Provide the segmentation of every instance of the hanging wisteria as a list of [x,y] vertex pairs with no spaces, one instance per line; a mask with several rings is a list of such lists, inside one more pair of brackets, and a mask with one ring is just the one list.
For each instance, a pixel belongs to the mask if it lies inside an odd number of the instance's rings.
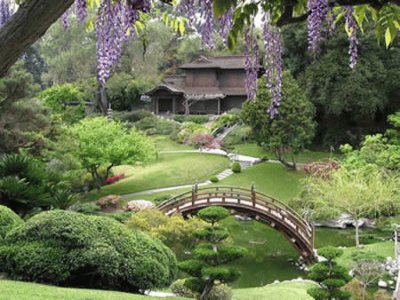
[[274,26],[270,23],[270,19],[267,12],[263,17],[263,31],[265,54],[265,67],[267,87],[269,89],[272,100],[270,107],[268,108],[268,112],[273,119],[278,113],[278,108],[280,105],[281,99],[282,77],[282,49],[281,37],[279,29]]
[[65,11],[61,18],[61,22],[64,29],[65,30],[67,30],[69,28],[70,24],[69,18],[70,16],[70,11],[69,9]]
[[[95,24],[97,39],[97,56],[98,80],[103,88],[111,75],[112,68],[120,61],[122,53],[122,45],[128,38],[134,34],[134,25],[139,18],[140,12],[150,12],[151,0],[101,0],[97,15]],[[181,0],[177,9],[188,18],[188,24],[196,29],[205,45],[212,49],[216,44],[214,38],[215,28],[219,28],[219,32],[225,45],[233,25],[234,8],[230,8],[220,18],[215,18],[213,11],[213,0]],[[282,77],[281,36],[280,31],[271,21],[267,11],[263,18],[263,33],[265,52],[265,67],[267,86],[272,98],[272,103],[268,110],[269,114],[274,118],[277,114],[281,99]],[[308,37],[309,49],[315,53],[320,45],[322,34],[325,30],[329,32],[333,31],[335,17],[330,0],[308,0]],[[246,75],[245,84],[248,99],[255,99],[257,91],[257,83],[259,68],[259,52],[257,40],[254,33],[254,24],[250,24],[245,31],[245,67]],[[349,35],[349,43],[350,67],[354,68],[357,62],[357,24],[354,18],[352,7],[345,7],[346,29]],[[79,23],[83,23],[87,16],[87,0],[75,0],[75,13]],[[0,0],[0,27],[9,17],[5,8],[8,4],[7,0]],[[61,18],[64,28],[69,25],[69,10]]]
[[13,13],[13,12],[7,0],[0,0],[0,27],[1,27],[8,22],[8,21],[11,17]]
[[76,6],[76,12],[77,18],[79,23],[84,23],[87,16],[87,4],[86,0],[76,0],[75,4]]
[[345,8],[346,30],[348,31],[349,37],[349,48],[348,52],[350,57],[350,66],[352,69],[356,66],[357,62],[358,54],[358,43],[357,34],[358,26],[353,14],[354,10],[351,6]]
[[255,99],[258,87],[257,82],[258,78],[259,66],[259,50],[257,40],[253,33],[254,25],[250,28],[247,28],[245,35],[245,73],[246,71],[245,83],[247,99],[251,100]]
[[231,7],[221,18],[220,16],[219,22],[220,30],[220,34],[223,39],[224,45],[226,45],[229,33],[231,31],[233,24],[233,10]]
[[323,29],[323,25],[327,17],[329,9],[328,2],[327,0],[309,0],[307,4],[308,9],[309,13],[307,20],[308,33],[308,37],[309,49],[314,52],[318,50],[321,39],[321,33]]

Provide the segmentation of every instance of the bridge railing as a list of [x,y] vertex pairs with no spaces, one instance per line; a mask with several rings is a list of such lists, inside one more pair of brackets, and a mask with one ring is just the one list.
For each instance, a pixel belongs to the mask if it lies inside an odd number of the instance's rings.
[[198,201],[206,201],[206,203],[211,203],[212,198],[221,198],[223,203],[226,199],[236,199],[237,201],[236,205],[240,205],[246,203],[244,206],[252,206],[256,209],[262,208],[268,211],[269,215],[271,212],[277,212],[281,215],[280,220],[286,221],[286,223],[290,223],[301,236],[305,243],[309,245],[312,250],[313,246],[313,230],[307,222],[295,211],[285,204],[273,198],[262,193],[256,192],[255,188],[248,189],[229,186],[207,187],[199,188],[196,185],[192,187],[192,191],[185,192],[173,198],[163,202],[157,207],[166,212],[177,209],[184,204],[191,202],[193,207],[198,205]]

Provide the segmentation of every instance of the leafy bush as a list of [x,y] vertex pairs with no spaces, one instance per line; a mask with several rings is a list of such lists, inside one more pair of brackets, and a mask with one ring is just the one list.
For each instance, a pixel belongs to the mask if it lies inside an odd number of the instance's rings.
[[189,288],[185,286],[185,279],[179,279],[172,283],[172,284],[170,287],[171,291],[176,295],[181,297],[192,298],[196,298],[196,293],[193,293]]
[[239,162],[234,162],[232,165],[231,170],[235,173],[240,173],[241,171],[241,166]]
[[106,213],[100,214],[105,217],[111,218],[121,223],[125,223],[126,222],[131,218],[134,213],[135,212],[118,212],[114,213]]
[[193,146],[198,149],[204,148],[211,149],[220,149],[221,147],[221,141],[217,140],[213,135],[205,133],[196,133],[191,136],[189,141],[187,143]]
[[74,205],[69,209],[78,212],[85,214],[93,214],[97,213],[101,211],[101,207],[99,205],[92,203],[82,203]]
[[221,284],[213,286],[209,293],[205,298],[205,300],[228,300],[232,299],[233,293],[232,289],[228,286],[225,284]]
[[9,233],[0,249],[0,264],[9,277],[23,280],[68,286],[76,286],[89,288],[110,289],[138,292],[152,288],[170,285],[176,274],[176,260],[174,254],[158,240],[153,239],[141,232],[130,230],[123,225],[110,218],[84,215],[75,212],[57,211],[49,211],[37,215],[28,220],[25,224]]
[[338,170],[340,166],[339,162],[331,159],[327,159],[315,162],[314,162],[304,165],[303,169],[305,173],[315,175],[322,178],[329,178],[329,177],[334,171]]
[[127,112],[124,112],[120,114],[119,118],[121,121],[125,121],[132,122],[132,123],[137,122],[145,118],[152,117],[154,117],[153,113],[150,111],[146,110],[142,109],[144,110],[139,110]]
[[241,118],[239,114],[229,114],[225,113],[227,114],[223,114],[220,116],[218,118],[212,125],[212,130],[214,130],[223,127],[230,127],[241,122]]
[[142,119],[135,123],[134,124],[135,128],[139,130],[143,131],[147,134],[151,135],[158,134],[168,135],[172,133],[175,129],[179,127],[179,124],[172,120],[162,118],[153,116],[151,117],[146,117]]
[[211,175],[210,180],[212,183],[216,183],[220,181],[219,180],[217,176],[212,176]]
[[0,205],[0,240],[2,240],[10,230],[22,224],[23,224],[23,222],[21,218],[10,209],[7,207]]
[[203,133],[207,133],[207,129],[203,126],[202,125],[191,122],[186,122],[180,127],[180,131],[177,136],[177,141],[180,143],[186,143],[190,142],[191,139],[194,134]]
[[124,178],[126,176],[123,174],[119,174],[121,175],[117,175],[111,176],[106,179],[106,183],[109,184],[115,183],[116,182]]
[[183,115],[176,115],[174,118],[174,120],[181,123],[188,122],[192,122],[198,124],[203,124],[208,122],[210,118],[208,115],[191,115],[187,116]]
[[96,204],[102,208],[100,209],[117,208],[120,206],[121,197],[118,195],[109,195],[104,197],[103,197],[96,201]]
[[224,141],[224,145],[235,145],[240,144],[247,143],[251,141],[251,128],[248,126],[239,126],[232,131],[225,137]]

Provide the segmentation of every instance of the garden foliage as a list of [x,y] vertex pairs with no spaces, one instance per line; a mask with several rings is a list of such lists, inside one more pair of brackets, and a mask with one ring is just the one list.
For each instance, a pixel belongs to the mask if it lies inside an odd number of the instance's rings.
[[142,292],[150,288],[166,286],[170,284],[176,275],[176,260],[174,254],[158,240],[154,239],[139,231],[130,230],[123,225],[109,218],[89,216],[73,212],[59,211],[55,210],[38,214],[27,221],[24,225],[17,228],[7,235],[0,247],[0,263],[2,271],[7,273],[10,278],[67,286],[75,286],[88,288],[109,289],[137,292]]

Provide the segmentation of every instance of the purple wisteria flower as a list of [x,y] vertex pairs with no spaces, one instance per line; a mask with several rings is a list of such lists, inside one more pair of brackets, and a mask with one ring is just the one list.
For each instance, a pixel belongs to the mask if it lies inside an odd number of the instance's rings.
[[266,80],[267,88],[269,89],[272,100],[271,104],[267,111],[270,115],[273,119],[278,113],[278,108],[280,105],[281,99],[282,77],[282,48],[281,37],[279,29],[270,24],[270,19],[268,14],[266,13],[263,18],[263,33],[265,53],[265,64]]
[[257,92],[258,85],[257,84],[259,68],[259,49],[256,38],[253,33],[254,25],[250,28],[247,28],[245,34],[245,70],[246,74],[245,83],[247,99],[251,100],[255,99]]
[[7,0],[0,0],[0,27],[1,27],[7,23],[13,14],[13,12]]
[[349,63],[350,68],[354,69],[357,63],[358,53],[358,43],[357,34],[358,26],[356,21],[353,15],[354,10],[353,7],[349,6],[345,8],[345,12],[346,25],[349,36],[349,48],[348,52],[350,57],[350,65]]
[[223,39],[224,45],[226,45],[228,36],[230,31],[231,31],[233,24],[233,8],[230,8],[219,20],[220,30],[220,34]]
[[61,18],[61,22],[64,29],[65,30],[67,30],[69,28],[70,24],[69,19],[70,15],[70,11],[69,9],[65,11]]
[[77,18],[79,23],[84,23],[87,17],[87,1],[85,0],[76,0],[75,4],[76,8],[76,12]]
[[179,12],[185,14],[185,15],[188,19],[188,22],[189,26],[195,26],[196,21],[196,17],[195,12],[197,7],[195,6],[197,5],[196,0],[183,0],[179,3],[178,10]]
[[204,44],[211,49],[215,49],[215,43],[213,35],[214,31],[214,24],[213,5],[213,1],[211,0],[201,0],[199,4],[199,10],[200,14],[199,19],[198,31],[201,37]]
[[323,25],[327,17],[329,9],[328,0],[308,0],[307,6],[309,13],[307,20],[308,33],[308,37],[309,49],[314,52],[317,52],[321,39],[321,34],[323,27]]

